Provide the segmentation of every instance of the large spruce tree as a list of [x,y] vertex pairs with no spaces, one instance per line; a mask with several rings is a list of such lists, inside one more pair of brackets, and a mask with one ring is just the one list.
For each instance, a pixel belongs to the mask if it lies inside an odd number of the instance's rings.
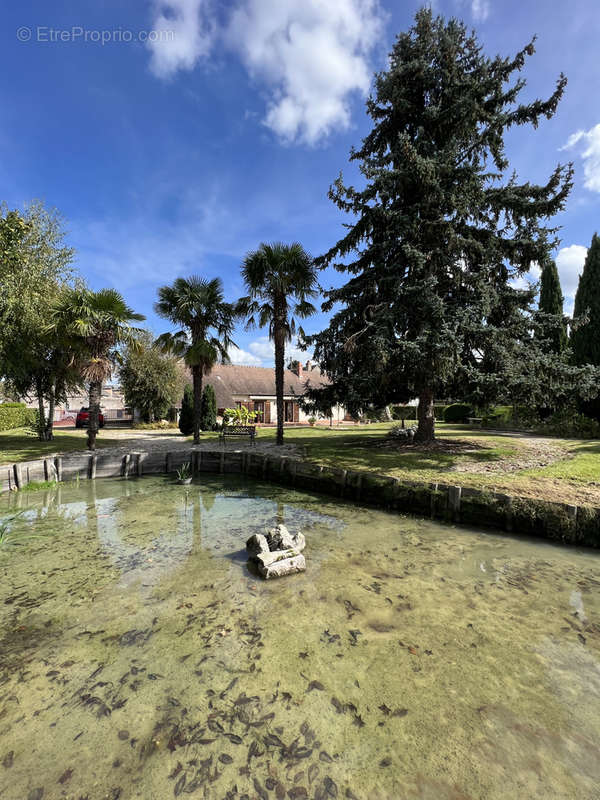
[[[573,318],[573,329],[570,340],[574,363],[578,365],[590,364],[596,366],[600,366],[600,237],[595,232],[591,242],[580,278],[575,298]],[[582,411],[600,420],[600,397],[581,404]]]
[[548,342],[553,352],[559,354],[565,350],[568,342],[563,313],[564,298],[562,292],[556,263],[549,257],[542,266],[540,285],[539,310],[542,316],[542,321],[546,329]]
[[374,95],[366,103],[374,127],[351,157],[365,177],[362,189],[344,185],[341,174],[328,195],[341,210],[353,216],[346,233],[318,262],[321,267],[332,265],[351,276],[346,285],[328,292],[324,310],[336,310],[326,331],[307,339],[336,392],[353,411],[419,397],[417,440],[428,441],[434,438],[433,398],[465,372],[472,383],[479,370],[491,386],[490,368],[502,364],[513,323],[521,336],[532,293],[514,288],[511,282],[528,270],[532,261],[544,262],[555,241],[555,231],[547,221],[562,208],[572,184],[572,167],[557,165],[545,184],[521,183],[510,172],[503,139],[507,131],[518,126],[537,126],[542,117],[553,117],[567,81],[561,74],[550,99],[518,102],[526,81],[518,75],[534,51],[533,41],[513,58],[486,58],[475,36],[460,21],[434,17],[429,9],[418,11],[413,28],[399,36],[391,52],[388,70],[376,75]]

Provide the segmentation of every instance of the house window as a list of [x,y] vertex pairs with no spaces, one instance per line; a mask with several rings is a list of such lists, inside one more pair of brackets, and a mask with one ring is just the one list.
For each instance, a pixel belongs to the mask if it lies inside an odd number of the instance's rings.
[[254,409],[257,413],[256,422],[265,422],[265,401],[254,401]]

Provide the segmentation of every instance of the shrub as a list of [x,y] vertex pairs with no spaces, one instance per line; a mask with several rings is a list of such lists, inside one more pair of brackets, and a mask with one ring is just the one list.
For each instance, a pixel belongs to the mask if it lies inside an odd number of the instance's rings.
[[444,410],[444,421],[448,423],[462,423],[467,421],[469,417],[474,413],[471,405],[462,403],[454,403],[447,406]]
[[497,405],[492,407],[484,417],[484,425],[493,427],[494,426],[502,427],[510,425],[513,421],[513,411],[512,406]]
[[165,419],[161,419],[152,423],[148,423],[140,422],[134,424],[133,427],[134,429],[147,430],[153,430],[172,429],[176,426],[174,422]]
[[223,416],[223,421],[224,425],[252,425],[256,420],[259,413],[255,411],[250,411],[246,406],[242,405],[234,408],[225,408]]
[[0,406],[0,431],[12,430],[20,428],[26,428],[33,424],[35,420],[35,410],[26,408],[24,403],[5,403]]
[[204,388],[201,400],[201,411],[200,426],[203,431],[211,431],[215,428],[217,414],[215,393],[212,384],[207,384]]
[[396,405],[391,408],[393,420],[412,419],[416,419],[417,408],[416,406],[402,405]]
[[537,432],[546,433],[575,438],[600,438],[600,422],[592,418],[588,417],[571,409],[558,412],[549,417],[541,424],[535,427]]
[[187,436],[193,433],[194,427],[194,402],[192,386],[188,384],[185,386],[180,415],[179,420],[179,428],[182,434]]

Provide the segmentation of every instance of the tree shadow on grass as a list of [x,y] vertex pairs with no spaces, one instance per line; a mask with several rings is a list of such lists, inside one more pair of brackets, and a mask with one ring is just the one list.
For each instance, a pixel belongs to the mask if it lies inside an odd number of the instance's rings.
[[359,469],[375,469],[383,472],[401,469],[412,471],[426,470],[443,471],[451,471],[461,462],[486,462],[501,461],[511,454],[508,452],[473,442],[442,438],[429,445],[419,445],[391,440],[383,436],[354,436],[335,443],[323,440],[307,442],[309,449],[309,457],[317,457],[342,466],[350,466]]

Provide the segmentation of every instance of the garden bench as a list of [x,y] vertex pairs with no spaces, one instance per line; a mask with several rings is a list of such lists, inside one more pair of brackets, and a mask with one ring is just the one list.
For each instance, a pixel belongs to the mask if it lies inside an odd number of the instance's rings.
[[234,437],[247,436],[250,438],[251,444],[255,444],[256,430],[256,426],[244,425],[225,425],[219,438],[224,442],[226,437]]
[[468,421],[470,426],[482,428],[483,424],[483,418],[475,417],[468,417]]

